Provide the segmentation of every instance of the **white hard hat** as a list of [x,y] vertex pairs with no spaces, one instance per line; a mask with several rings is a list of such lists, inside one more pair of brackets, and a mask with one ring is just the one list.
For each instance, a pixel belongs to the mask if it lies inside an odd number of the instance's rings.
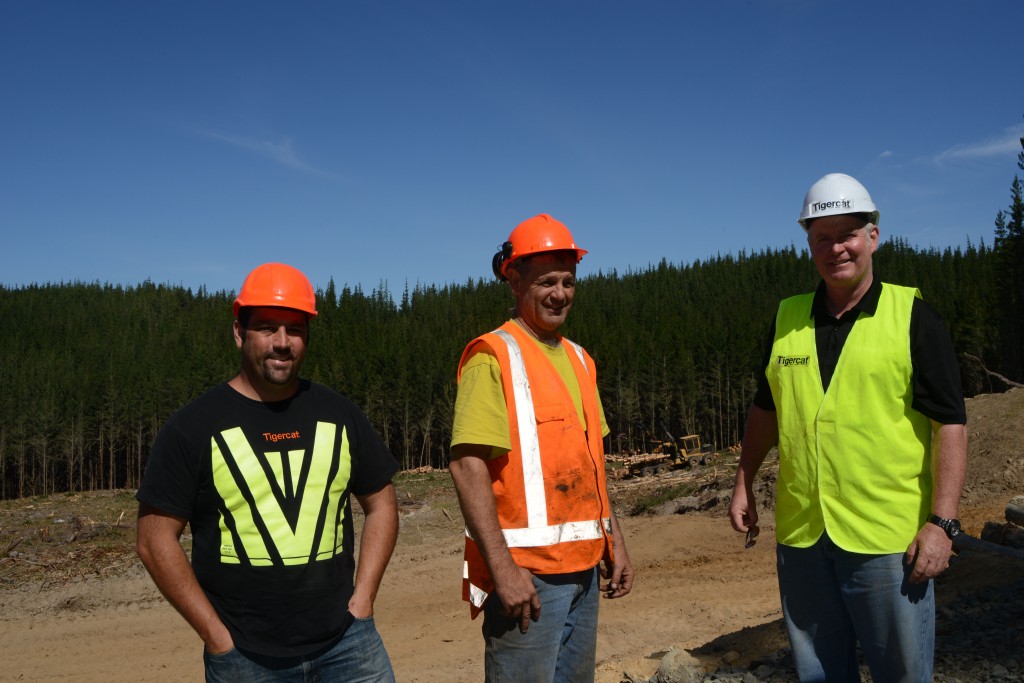
[[869,221],[877,225],[879,218],[879,213],[866,188],[851,176],[840,173],[831,173],[822,177],[811,186],[805,197],[798,222],[806,231],[808,221],[825,216],[858,213],[869,214]]

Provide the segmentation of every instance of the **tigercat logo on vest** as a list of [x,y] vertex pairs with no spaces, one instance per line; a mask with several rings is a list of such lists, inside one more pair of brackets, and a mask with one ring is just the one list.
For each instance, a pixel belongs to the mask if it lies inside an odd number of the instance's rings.
[[809,360],[810,356],[787,356],[779,355],[777,358],[777,364],[784,367],[795,366],[805,366],[809,365]]
[[[227,564],[248,564],[253,566],[296,565],[333,558],[343,547],[343,522],[347,509],[338,509],[352,470],[346,429],[341,430],[340,447],[336,449],[337,425],[318,421],[311,449],[267,451],[258,456],[239,427],[227,430],[211,438],[212,469],[215,488],[224,502],[219,521],[221,536],[221,562]],[[295,432],[277,436],[290,437]]]

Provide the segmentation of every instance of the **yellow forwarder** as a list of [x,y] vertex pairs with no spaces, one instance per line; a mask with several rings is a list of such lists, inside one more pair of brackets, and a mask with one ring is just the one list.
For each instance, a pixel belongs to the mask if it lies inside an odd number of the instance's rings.
[[710,464],[717,460],[718,453],[713,443],[701,443],[699,435],[692,434],[674,439],[669,434],[669,440],[660,442],[651,453],[615,456],[615,459],[621,461],[626,470],[623,474],[631,476],[649,476],[667,472],[678,467],[693,467]]

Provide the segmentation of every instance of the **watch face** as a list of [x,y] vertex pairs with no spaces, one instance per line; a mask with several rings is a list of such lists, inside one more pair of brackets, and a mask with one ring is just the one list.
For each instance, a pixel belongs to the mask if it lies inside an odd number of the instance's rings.
[[930,521],[944,530],[949,538],[952,538],[961,533],[961,526],[959,520],[955,519],[945,519],[932,514]]

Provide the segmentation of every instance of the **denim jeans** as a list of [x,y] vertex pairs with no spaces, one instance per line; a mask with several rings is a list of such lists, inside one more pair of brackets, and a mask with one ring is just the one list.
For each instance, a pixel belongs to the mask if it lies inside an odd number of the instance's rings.
[[271,657],[234,649],[222,654],[213,655],[203,652],[207,683],[308,683],[313,682],[394,683],[395,679],[389,658],[372,617],[363,619],[356,618],[345,633],[334,645],[308,656],[294,657]]
[[778,574],[784,617],[798,675],[801,681],[827,681],[834,683],[861,681],[855,648],[858,640],[875,683],[931,681],[934,651],[934,596],[932,582],[913,584],[909,583],[910,566],[904,564],[904,554],[871,555],[848,552],[837,547],[824,532],[815,544],[807,548],[796,548],[779,544],[777,548]]
[[484,620],[482,628],[485,641],[485,682],[490,683],[593,683],[595,675],[599,585],[596,568],[580,572],[554,575],[534,575],[533,581],[541,603],[541,613],[538,622],[530,622],[527,634],[520,633],[517,621],[502,615],[500,600],[493,593],[484,605]]

